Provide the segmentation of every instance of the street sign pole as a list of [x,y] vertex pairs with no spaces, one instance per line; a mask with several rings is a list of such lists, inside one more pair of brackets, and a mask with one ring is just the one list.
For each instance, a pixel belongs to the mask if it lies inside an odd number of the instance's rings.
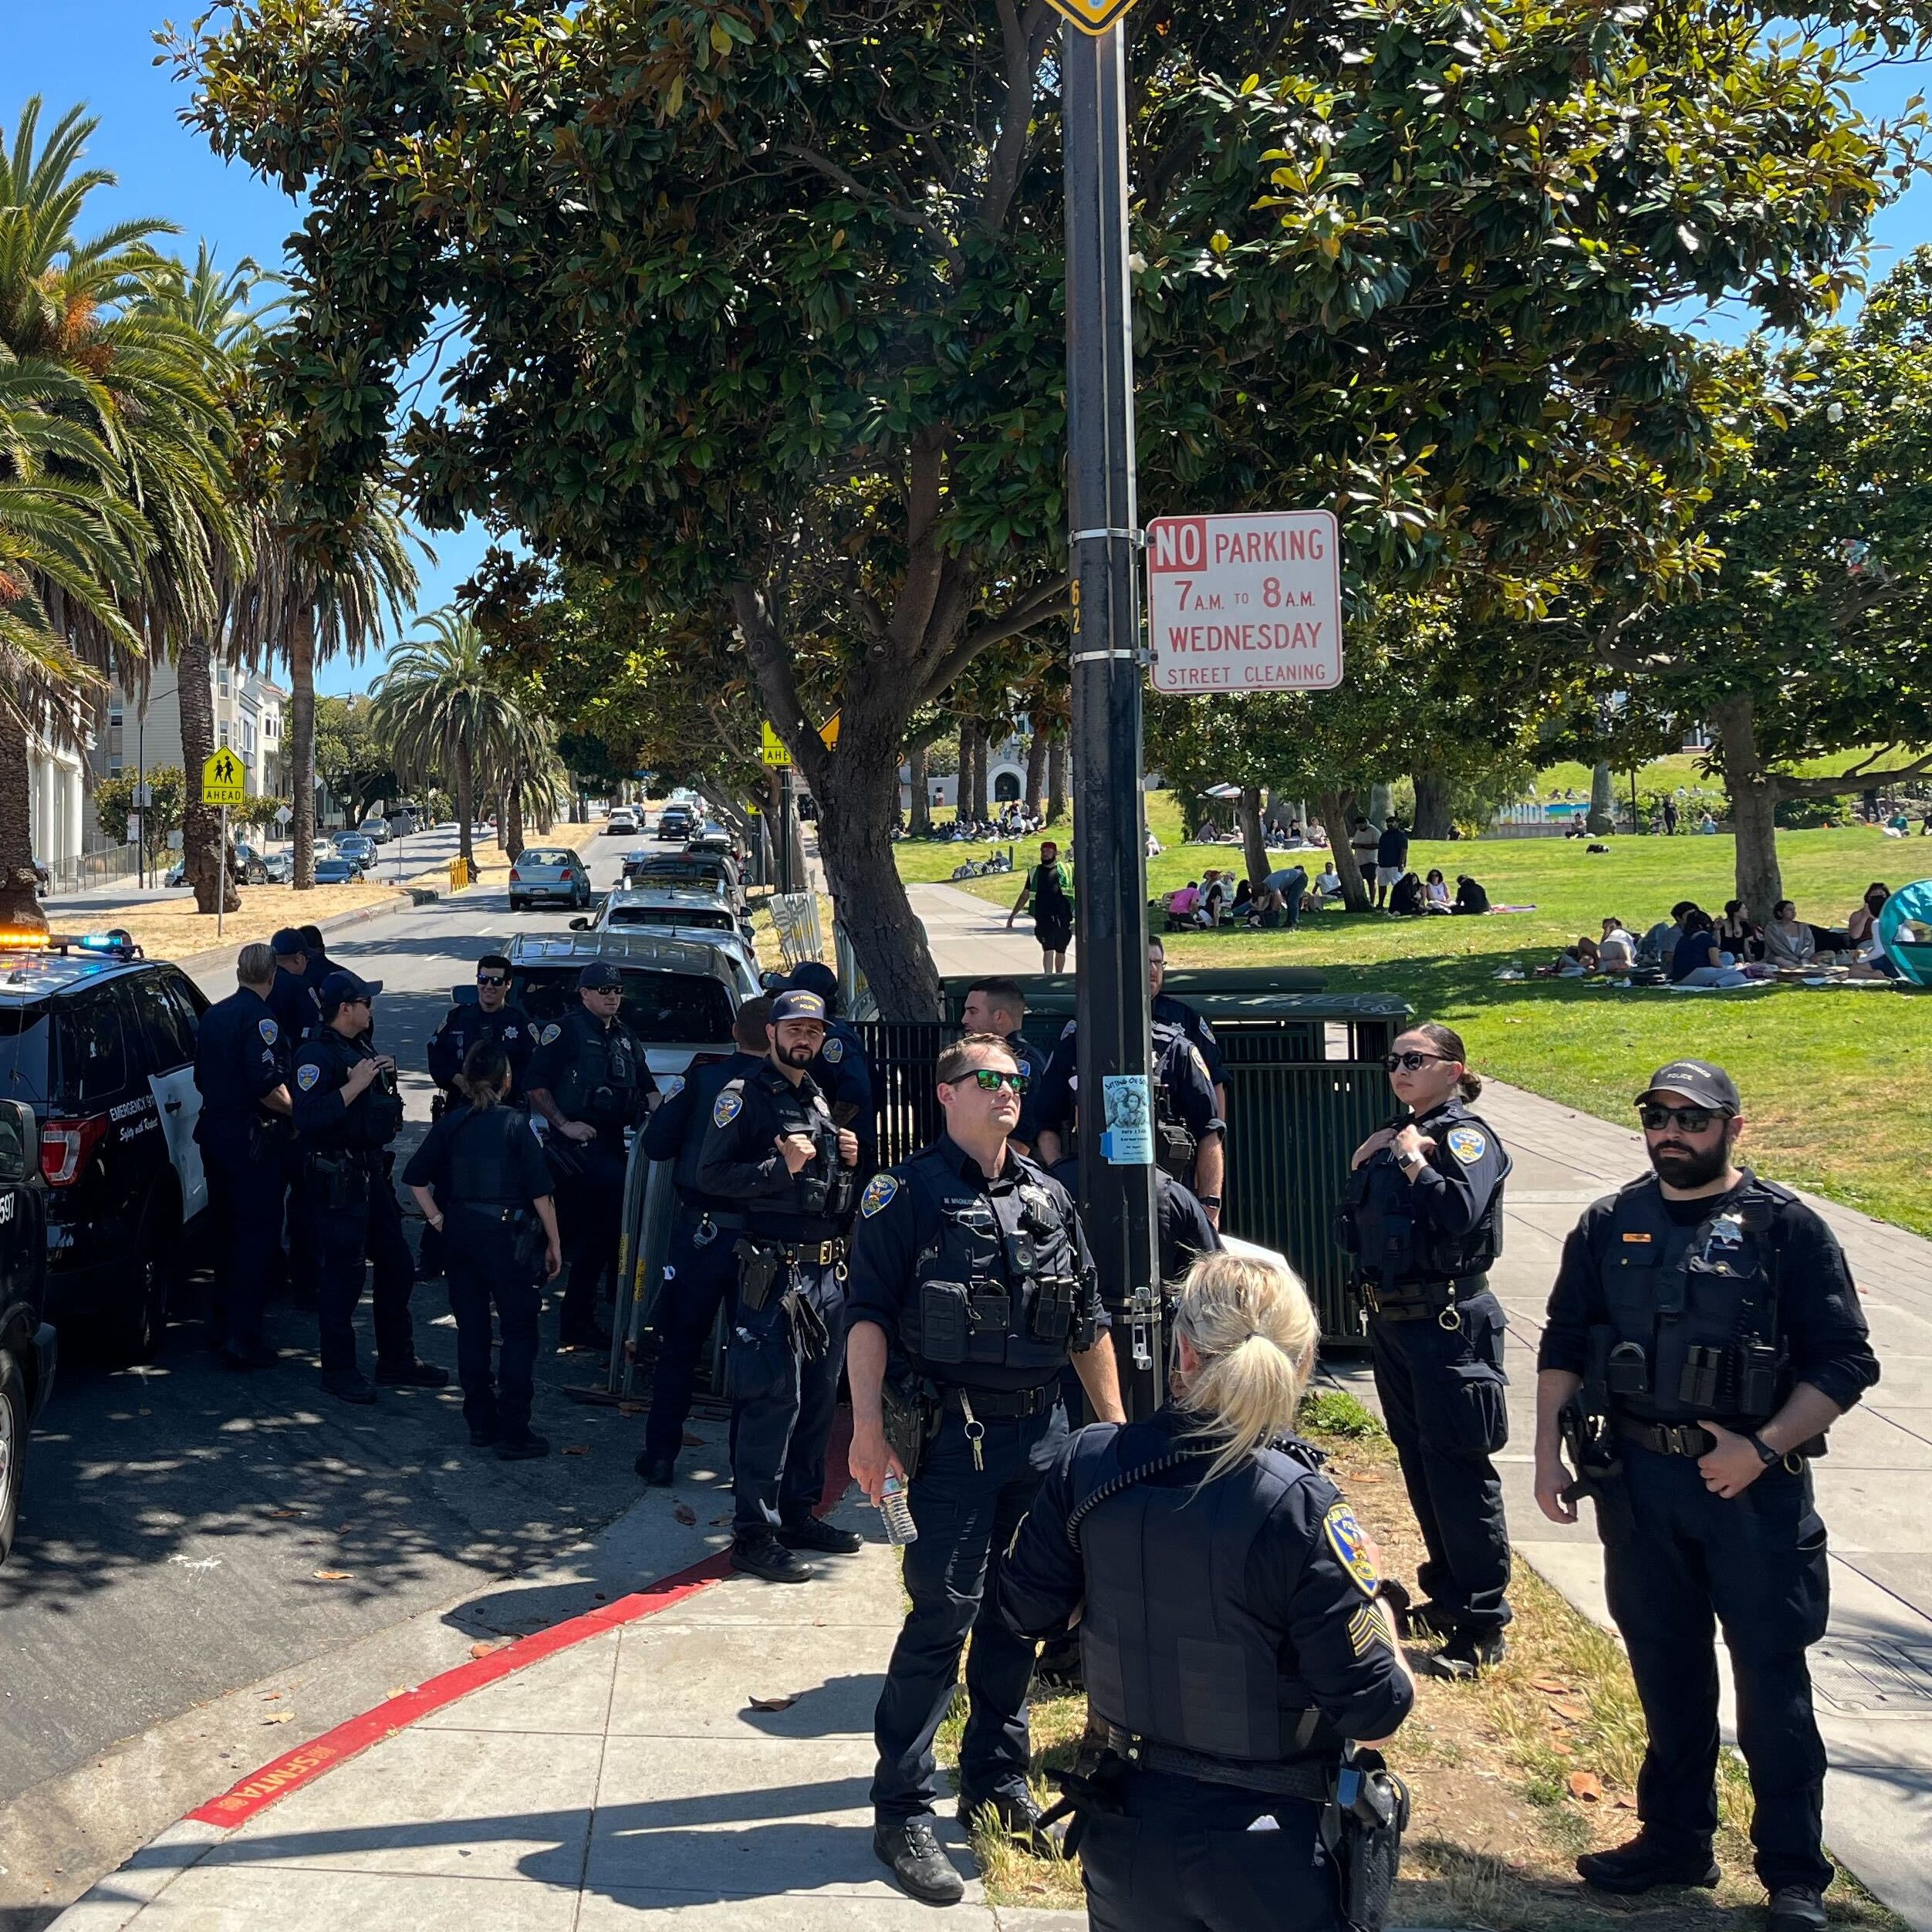
[[223,937],[226,895],[228,889],[227,867],[228,821],[228,806],[224,803],[221,811],[220,846],[218,858],[218,941]]
[[1062,30],[1071,566],[1073,591],[1072,700],[1079,973],[1076,980],[1082,1219],[1113,1321],[1113,1343],[1127,1415],[1139,1419],[1158,1407],[1164,1390],[1151,1126],[1153,1111],[1147,964],[1137,509],[1127,249],[1124,28],[1117,22],[1099,34],[1070,24]]

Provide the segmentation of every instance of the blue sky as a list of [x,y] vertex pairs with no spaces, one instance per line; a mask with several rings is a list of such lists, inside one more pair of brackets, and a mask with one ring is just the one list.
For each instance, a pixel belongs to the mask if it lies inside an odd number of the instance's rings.
[[[23,100],[37,92],[45,98],[46,121],[82,101],[101,120],[88,158],[119,175],[120,185],[90,201],[91,226],[141,214],[176,223],[187,252],[204,237],[228,262],[249,254],[267,266],[279,263],[284,238],[296,225],[294,204],[276,189],[217,159],[200,136],[181,127],[177,117],[186,94],[164,68],[154,66],[153,33],[168,16],[165,0],[0,0],[5,61],[0,70],[0,119],[10,132]],[[1932,184],[1921,183],[1883,214],[1875,228],[1872,275],[1880,276],[1901,252],[1932,238]],[[474,569],[488,542],[480,528],[434,539],[437,562],[424,568],[420,608],[437,608]],[[1932,62],[1884,75],[1867,87],[1863,105],[1872,114],[1895,114],[1920,86],[1932,92]],[[326,666],[317,681],[325,691],[362,689],[377,666]],[[1711,325],[1721,333],[1734,333],[1737,323],[1720,316]],[[178,17],[192,17],[195,0],[177,0]]]

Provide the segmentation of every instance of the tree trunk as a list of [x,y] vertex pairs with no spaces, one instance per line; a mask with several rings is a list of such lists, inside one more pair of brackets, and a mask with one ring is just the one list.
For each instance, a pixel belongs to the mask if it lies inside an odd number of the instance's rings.
[[981,768],[983,755],[983,741],[976,721],[963,719],[960,726],[961,768],[955,785],[955,815],[961,819],[975,819],[982,816],[978,802],[984,789]]
[[1267,836],[1262,822],[1262,792],[1258,787],[1245,787],[1241,790],[1238,809],[1247,866],[1247,875],[1252,888],[1258,893],[1270,870]]
[[1379,832],[1385,827],[1392,809],[1392,786],[1386,782],[1376,782],[1371,785],[1368,807],[1365,815],[1368,821]]
[[[1609,761],[1599,761],[1593,765],[1590,802],[1586,822],[1588,832],[1599,836],[1614,832],[1616,806],[1613,770]],[[1769,918],[1768,907],[1761,917]]]
[[1325,790],[1319,795],[1323,824],[1328,835],[1333,864],[1341,882],[1344,904],[1349,910],[1359,913],[1370,910],[1370,894],[1350,843],[1349,827],[1355,814],[1355,795],[1353,790]]
[[475,815],[475,782],[472,751],[467,738],[458,737],[455,748],[455,781],[456,812],[458,824],[458,856],[474,867],[474,846],[471,827]]
[[1776,843],[1775,810],[1778,794],[1777,775],[1765,770],[1755,737],[1754,701],[1748,692],[1734,691],[1712,706],[1710,721],[1718,738],[1721,765],[1728,795],[1735,838],[1734,866],[1736,893],[1748,917],[1760,922],[1768,921],[1777,902],[1784,896]]
[[27,733],[22,724],[0,709],[0,932],[45,936],[49,927],[39,900],[37,875],[35,872],[31,808],[32,779]]
[[1047,761],[1048,784],[1047,822],[1056,824],[1067,816],[1068,774],[1066,735],[1056,724],[1049,738]]
[[227,910],[235,910],[239,900],[228,879],[227,856],[221,836],[221,811],[202,802],[202,771],[216,750],[211,650],[206,638],[192,634],[181,640],[177,657],[177,702],[185,783],[183,820],[183,861],[185,880],[194,889],[198,914],[217,914],[225,890]]
[[294,890],[312,890],[315,882],[315,745],[314,633],[312,611],[305,608],[295,615],[287,642],[291,694],[289,711],[288,745],[290,769]]
[[908,746],[908,829],[913,834],[928,833],[931,824],[929,766],[929,743],[917,738]]
[[1444,840],[1447,839],[1452,825],[1447,780],[1438,769],[1418,770],[1411,775],[1415,796],[1414,819],[1411,835],[1417,839]]
[[499,843],[512,864],[520,856],[525,844],[522,820],[522,799],[520,784],[514,780],[506,787],[504,814],[499,822]]
[[1048,736],[1038,721],[1035,721],[1026,761],[1024,798],[1028,815],[1037,818],[1041,816],[1049,741]]

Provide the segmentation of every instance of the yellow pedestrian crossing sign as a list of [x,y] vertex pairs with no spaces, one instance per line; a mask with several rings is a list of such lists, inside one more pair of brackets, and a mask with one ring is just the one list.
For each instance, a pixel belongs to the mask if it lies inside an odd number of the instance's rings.
[[202,770],[202,803],[211,806],[237,807],[245,805],[247,800],[245,766],[230,750],[224,748],[205,761]]
[[1126,13],[1134,0],[1048,0],[1050,5],[1065,19],[1083,32],[1096,37],[1106,32]]
[[791,765],[792,760],[789,749],[771,723],[765,721],[762,728],[762,762],[768,767],[780,768]]

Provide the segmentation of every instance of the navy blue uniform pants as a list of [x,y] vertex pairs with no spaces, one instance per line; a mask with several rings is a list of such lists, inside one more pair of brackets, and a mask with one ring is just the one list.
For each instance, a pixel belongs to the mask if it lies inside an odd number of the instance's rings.
[[1483,1294],[1461,1304],[1456,1327],[1447,1330],[1432,1316],[1398,1322],[1370,1316],[1369,1328],[1375,1383],[1427,1552],[1417,1579],[1424,1596],[1457,1621],[1481,1633],[1500,1630],[1511,1619],[1506,1596],[1511,1563],[1500,1479],[1491,1457],[1507,1441],[1503,1314],[1493,1295]]
[[262,1345],[264,1304],[279,1258],[282,1170],[279,1160],[255,1162],[244,1153],[211,1153],[204,1148],[204,1168],[219,1244],[209,1337],[238,1355]]
[[1036,1647],[1008,1626],[996,1606],[998,1566],[1067,1435],[1063,1412],[1057,1407],[1032,1418],[985,1420],[981,1468],[975,1467],[962,1417],[951,1406],[908,1491],[918,1539],[904,1548],[904,1585],[913,1603],[895,1647],[873,1723],[878,1759],[870,1798],[877,1820],[887,1824],[934,1812],[937,1791],[934,1740],[955,1694],[961,1650],[971,1635],[965,1680],[969,1704],[957,1782],[962,1801],[970,1805],[1025,1791],[1031,1756],[1027,1701]]
[[795,1281],[829,1332],[822,1351],[809,1356],[798,1343],[781,1305],[782,1286],[755,1315],[738,1308],[728,1346],[728,1387],[735,1400],[731,1427],[735,1541],[748,1543],[761,1540],[779,1525],[800,1523],[812,1516],[824,1491],[826,1460],[844,1354],[843,1295],[833,1264],[799,1268]]
[[735,1286],[738,1263],[733,1251],[737,1235],[711,1226],[711,1238],[700,1245],[696,1239],[704,1224],[694,1210],[681,1208],[674,1220],[660,1290],[653,1314],[658,1346],[643,1450],[647,1461],[677,1461],[693,1397],[697,1366],[711,1339],[720,1307]]
[[1826,1529],[1813,1505],[1810,1477],[1774,1465],[1736,1498],[1718,1498],[1706,1488],[1694,1458],[1659,1455],[1626,1442],[1622,1449],[1633,1527],[1630,1535],[1605,1542],[1608,1606],[1626,1643],[1650,1738],[1636,1795],[1645,1832],[1671,1843],[1708,1846],[1718,1823],[1714,1778],[1719,1746],[1718,1687],[1713,1623],[1722,1625],[1735,1685],[1739,1745],[1749,1771],[1756,1809],[1751,1830],[1758,1875],[1769,1891],[1792,1884],[1825,1889],[1833,1872],[1821,1848],[1825,1752],[1815,1719],[1805,1650],[1826,1631],[1829,1602]]
[[[1123,1815],[1088,1815],[1079,1846],[1092,1932],[1343,1932],[1335,1870],[1317,1841],[1318,1808],[1309,1802],[1255,1795],[1157,1774],[1128,1775],[1120,1785]],[[1272,1829],[1248,1829],[1262,1818],[1273,1821]]]
[[[443,1255],[451,1305],[457,1322],[457,1361],[465,1424],[472,1430],[493,1430],[512,1441],[529,1434],[542,1295],[529,1268],[514,1259],[511,1232],[498,1221],[466,1227],[464,1210],[458,1204],[449,1209]],[[492,1307],[501,1345],[492,1373]]]
[[601,1134],[597,1140],[571,1148],[573,1171],[557,1170],[559,1231],[566,1271],[561,1313],[561,1329],[565,1337],[583,1334],[597,1327],[600,1286],[608,1275],[614,1282],[620,1238],[626,1155],[620,1135],[614,1144]]
[[365,1264],[373,1265],[373,1324],[377,1363],[400,1367],[415,1359],[409,1303],[414,1272],[393,1189],[379,1157],[369,1179],[366,1205],[329,1206],[309,1184],[304,1190],[305,1214],[315,1243],[318,1275],[317,1310],[323,1373],[352,1373],[358,1366],[353,1318],[363,1289]]
[[302,1306],[314,1303],[318,1291],[319,1269],[318,1252],[311,1226],[302,1171],[305,1149],[299,1140],[285,1151],[276,1196],[276,1213],[279,1240],[285,1201],[286,1255],[285,1277],[292,1300]]

